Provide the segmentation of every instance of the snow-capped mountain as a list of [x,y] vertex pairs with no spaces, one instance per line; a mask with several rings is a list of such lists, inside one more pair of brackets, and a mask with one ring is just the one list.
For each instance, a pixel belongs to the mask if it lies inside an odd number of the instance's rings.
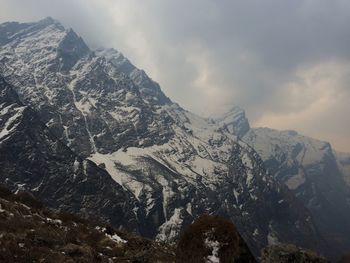
[[[317,225],[319,230],[340,254],[345,253],[350,247],[350,190],[344,181],[348,172],[350,161],[349,155],[343,154],[336,154],[332,149],[329,143],[301,135],[294,131],[279,131],[267,128],[252,128],[250,129],[244,129],[245,133],[240,132],[238,133],[242,140],[255,149],[263,160],[266,167],[275,178],[286,185],[295,195],[311,212]],[[240,127],[250,127],[243,110],[236,109],[230,112],[236,123],[240,123]],[[238,131],[229,130],[234,133]]]
[[[51,206],[105,219],[115,225],[136,231],[145,236],[169,241],[175,240],[182,228],[203,213],[220,214],[234,221],[240,232],[256,255],[267,244],[286,242],[314,249],[328,255],[332,254],[318,232],[310,213],[286,187],[267,172],[263,162],[256,151],[238,139],[250,128],[234,114],[228,114],[218,121],[201,118],[183,109],[164,95],[159,86],[142,71],[133,66],[121,53],[112,49],[100,49],[92,52],[80,37],[72,30],[67,30],[55,20],[48,18],[36,23],[21,24],[13,22],[0,25],[0,74],[5,78],[0,81],[1,90],[10,90],[10,99],[6,92],[1,96],[0,131],[0,150],[1,180],[14,189],[24,189],[32,192]],[[22,114],[30,111],[30,116]]]

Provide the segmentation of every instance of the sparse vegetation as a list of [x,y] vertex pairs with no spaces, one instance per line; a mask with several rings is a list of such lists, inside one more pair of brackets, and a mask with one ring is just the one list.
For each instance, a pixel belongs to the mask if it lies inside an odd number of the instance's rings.
[[30,194],[22,192],[17,194],[13,194],[7,189],[0,186],[0,262],[51,262],[55,263],[64,262],[133,262],[137,263],[156,262],[174,262],[174,255],[172,247],[149,240],[140,237],[132,234],[116,230],[109,225],[101,224],[93,224],[75,215],[64,212],[57,212],[46,208]]
[[255,260],[244,241],[239,234],[233,223],[223,218],[216,216],[204,215],[199,218],[183,232],[180,238],[176,253],[176,262],[181,263],[189,262],[194,263],[198,263],[207,262],[208,258],[215,256],[212,248],[207,245],[208,241],[217,242],[218,246],[217,257],[222,263],[239,262],[255,262]]
[[[243,263],[256,262],[243,239],[242,239],[233,223],[223,218],[216,216],[204,215],[199,218],[182,233],[176,248],[170,245],[153,241],[122,231],[116,230],[111,225],[92,223],[73,214],[51,210],[47,208],[30,194],[23,192],[13,194],[7,188],[0,186],[0,262],[50,262],[54,263],[69,262],[88,263],[93,262],[168,263],[203,263],[212,262],[229,263],[234,262]],[[305,263],[309,262],[322,263],[327,261],[313,252],[304,250],[292,245],[281,245],[266,248],[262,254],[262,262],[266,263],[281,262],[296,262]],[[349,256],[344,256],[339,263],[349,263]]]

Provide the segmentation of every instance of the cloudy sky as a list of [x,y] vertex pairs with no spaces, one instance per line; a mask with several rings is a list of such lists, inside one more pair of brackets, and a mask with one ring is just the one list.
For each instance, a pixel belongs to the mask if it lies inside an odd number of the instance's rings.
[[50,15],[59,20],[67,27],[71,27],[86,40],[90,47],[113,47],[124,53],[136,66],[144,69],[155,80],[160,83],[165,93],[174,101],[186,108],[202,115],[218,114],[234,105],[240,106],[246,110],[252,126],[262,126],[280,129],[293,129],[310,136],[329,141],[340,151],[350,151],[350,0],[220,0],[36,0],[0,0],[0,22],[11,20],[22,21],[34,21]]

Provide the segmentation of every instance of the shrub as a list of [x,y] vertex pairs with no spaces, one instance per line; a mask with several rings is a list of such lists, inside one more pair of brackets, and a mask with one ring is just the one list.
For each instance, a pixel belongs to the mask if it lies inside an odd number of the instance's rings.
[[182,233],[176,251],[176,262],[180,263],[180,262],[184,263],[189,262],[197,263],[206,262],[207,258],[212,254],[212,249],[207,247],[206,240],[217,241],[219,244],[218,257],[220,258],[220,262],[224,263],[239,262],[255,262],[255,260],[244,241],[240,236],[236,228],[233,223],[221,217],[217,216],[204,215],[199,218]]

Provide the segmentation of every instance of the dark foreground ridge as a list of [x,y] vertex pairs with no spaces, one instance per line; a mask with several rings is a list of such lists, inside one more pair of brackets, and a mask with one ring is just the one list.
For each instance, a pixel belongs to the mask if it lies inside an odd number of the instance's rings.
[[173,248],[165,244],[158,243],[123,231],[118,231],[108,225],[102,224],[92,223],[72,214],[51,210],[43,206],[39,201],[35,200],[31,194],[24,192],[13,194],[4,187],[0,187],[0,262],[48,262],[52,263],[71,262],[82,262],[86,263],[101,262],[137,262],[141,263],[164,262],[174,262],[175,255]]
[[[4,187],[0,185],[0,262],[51,262],[55,263],[68,262],[92,262],[173,263],[231,263],[243,262],[252,263],[257,262],[232,222],[217,216],[204,215],[199,218],[183,232],[177,245],[170,245],[165,243],[153,241],[124,231],[117,230],[106,224],[90,222],[75,215],[46,208],[43,204],[35,199],[30,193],[24,192],[13,193]],[[269,247],[263,250],[261,262],[267,263],[280,262],[309,262],[322,263],[327,261],[313,252],[300,249],[293,245],[281,245]]]

